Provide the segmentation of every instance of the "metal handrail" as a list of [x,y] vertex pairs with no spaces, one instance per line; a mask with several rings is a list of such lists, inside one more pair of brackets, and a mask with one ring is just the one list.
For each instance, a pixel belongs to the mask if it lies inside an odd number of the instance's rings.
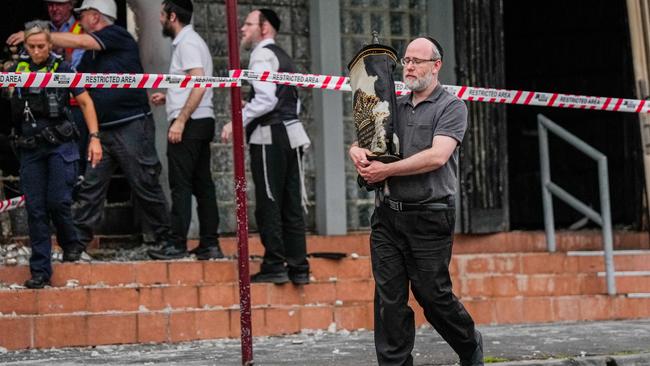
[[[555,123],[543,115],[537,114],[538,124],[541,171],[541,180],[545,227],[548,248],[549,252],[556,252],[554,217],[552,195],[554,195],[601,226],[603,241],[608,295],[616,295],[615,275],[613,255],[613,234],[612,230],[608,174],[607,157],[599,151]],[[571,145],[596,161],[598,165],[599,190],[601,207],[599,213],[551,181],[549,149],[548,142],[548,131],[550,131]]]

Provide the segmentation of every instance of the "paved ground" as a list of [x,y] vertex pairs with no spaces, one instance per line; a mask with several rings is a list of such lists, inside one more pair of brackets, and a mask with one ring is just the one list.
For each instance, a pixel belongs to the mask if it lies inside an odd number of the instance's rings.
[[[504,362],[499,366],[544,364],[548,366],[597,366],[650,365],[650,319],[633,321],[621,321],[480,327],[484,337],[487,362]],[[5,365],[234,365],[241,365],[239,340],[223,340],[164,345],[106,346],[91,348],[78,348],[8,352],[0,349],[0,364]],[[325,332],[319,331],[281,337],[259,337],[254,340],[255,365],[307,365],[311,366],[348,365],[376,365],[372,332],[367,331],[349,332]],[[416,365],[451,365],[459,361],[448,346],[431,328],[419,329],[414,356]],[[599,357],[607,354],[614,358]]]

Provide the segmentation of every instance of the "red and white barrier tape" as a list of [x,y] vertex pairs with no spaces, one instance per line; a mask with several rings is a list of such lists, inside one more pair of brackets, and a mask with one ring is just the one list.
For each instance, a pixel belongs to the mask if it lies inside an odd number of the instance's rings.
[[[4,72],[0,73],[0,88],[7,87],[104,88],[143,88],[147,89],[182,88],[225,88],[241,86],[241,80],[272,82],[278,84],[307,88],[347,91],[351,91],[349,77],[310,74],[288,73],[266,71],[262,72],[238,69],[230,71],[230,77],[224,77],[154,74],[118,74],[58,73],[14,73]],[[444,88],[450,93],[463,100],[479,102],[580,109],[638,113],[650,113],[650,104],[645,100],[628,99],[527,91],[445,85]],[[24,195],[10,200],[0,201],[0,213],[24,206]],[[411,91],[401,82],[396,82],[396,95],[408,95]]]
[[[517,90],[511,90],[445,85],[444,88],[450,93],[463,100],[481,102],[540,106],[551,107],[609,111],[639,113],[650,113],[650,104],[645,100],[628,99],[538,92]],[[267,71],[263,72],[257,72],[249,70],[234,70],[229,74],[234,78],[251,81],[265,81],[279,84],[310,88],[350,91],[349,79],[345,77],[305,74],[280,73]],[[409,95],[410,91],[403,82],[396,82],[396,95]]]
[[0,213],[6,212],[25,205],[25,196],[19,196],[21,197],[17,197],[7,200],[0,201]]
[[2,72],[0,76],[0,87],[73,88],[144,88],[148,89],[167,88],[222,88],[240,86],[240,80],[231,78],[207,76],[175,75],[163,74],[131,74],[109,73],[105,74],[85,73],[38,73],[34,72],[26,73],[16,73]]

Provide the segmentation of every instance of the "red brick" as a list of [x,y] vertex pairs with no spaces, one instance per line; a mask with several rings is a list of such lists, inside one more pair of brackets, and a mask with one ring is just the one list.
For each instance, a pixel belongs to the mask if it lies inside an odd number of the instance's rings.
[[494,324],[496,321],[495,312],[493,307],[493,303],[491,299],[474,299],[468,300],[463,299],[462,302],[468,312],[474,320],[476,324]]
[[87,285],[91,283],[91,265],[86,263],[64,263],[60,264],[53,265],[53,273],[51,279],[52,286],[60,287],[65,286],[68,280],[77,280],[80,285]]
[[578,256],[578,269],[580,272],[589,273],[604,271],[605,268],[604,263],[604,256]]
[[236,262],[230,261],[203,261],[204,275],[204,283],[227,283],[237,281],[237,271]]
[[516,274],[522,272],[521,263],[521,255],[517,254],[504,254],[494,256],[494,271],[501,273],[512,273]]
[[138,310],[139,304],[139,295],[136,288],[92,288],[88,290],[88,307],[89,311],[94,312],[119,311],[134,311]]
[[235,288],[233,284],[214,284],[212,285],[206,285],[198,287],[199,293],[199,307],[210,306],[221,306],[228,307],[236,304],[235,295]]
[[106,285],[114,285],[135,283],[136,279],[134,267],[133,263],[94,263],[88,267],[90,267],[90,284],[97,284],[102,283]]
[[343,279],[367,279],[371,277],[371,263],[369,257],[360,257],[356,259],[351,258],[342,260],[339,265],[338,268],[337,278],[340,280]]
[[195,285],[203,282],[203,264],[198,261],[186,261],[182,262],[168,262],[168,268],[169,284],[182,284]]
[[580,320],[580,308],[579,306],[580,296],[563,296],[559,297],[554,297],[552,300],[553,312],[555,321],[576,321]]
[[305,306],[300,309],[300,329],[310,329],[314,330],[319,329],[327,329],[334,320],[333,312],[333,308],[330,306],[319,306],[315,307],[309,306]]
[[9,350],[13,350],[24,349],[32,347],[33,325],[33,317],[0,317],[0,346]]
[[345,329],[349,330],[362,329],[369,329],[368,318],[368,313],[367,315],[368,308],[366,304],[360,304],[358,305],[346,305],[334,308],[334,318],[337,325],[337,329]]
[[616,278],[616,285],[618,293],[650,293],[650,276],[621,276]]
[[[251,303],[253,306],[258,305],[269,305],[269,287],[274,286],[278,286],[273,284],[263,283],[251,283],[250,285]],[[239,303],[239,292],[240,291],[236,290],[236,299]],[[286,284],[280,286],[290,286]]]
[[452,259],[450,262],[449,269],[449,273],[453,276],[459,274],[460,269],[459,268],[459,261],[455,259],[457,258],[452,257]]
[[565,253],[527,253],[521,256],[522,266],[522,273],[527,274],[554,273],[563,273],[564,269],[564,263]]
[[304,295],[304,304],[326,304],[333,303],[336,299],[336,288],[334,282],[317,282],[303,287]]
[[28,266],[4,266],[0,265],[0,283],[11,284],[18,284],[22,285],[26,280],[30,278],[30,271]]
[[589,274],[587,275],[581,275],[579,276],[581,280],[580,285],[580,294],[603,294],[607,293],[606,281],[605,277],[597,277],[596,274]]
[[625,296],[619,296],[613,299],[614,307],[613,316],[618,319],[627,319],[646,318],[650,317],[650,298],[628,298]]
[[160,343],[169,341],[169,336],[168,332],[169,328],[169,317],[168,313],[162,313],[145,312],[137,314],[137,332],[138,334],[137,343]]
[[37,313],[37,292],[33,290],[0,290],[0,313],[5,314],[10,314],[14,312],[17,314],[33,314]]
[[163,284],[168,283],[167,263],[163,262],[139,262],[134,264],[135,276],[135,282],[142,285]]
[[613,312],[612,305],[609,296],[581,296],[579,304],[581,320],[586,320],[590,321],[595,320],[603,320],[610,319]]
[[311,276],[318,280],[326,281],[338,278],[338,271],[340,263],[338,260],[320,258],[310,259],[310,268]]
[[513,275],[502,275],[500,276],[492,276],[491,278],[493,295],[497,297],[510,297],[518,295],[517,277]]
[[[266,331],[265,318],[265,308],[253,308],[251,310],[252,332],[253,336],[266,336],[270,334]],[[241,335],[241,326],[240,313],[239,309],[230,310],[230,327],[231,331],[230,338],[239,338]]]
[[520,323],[524,322],[523,305],[523,298],[516,298],[508,297],[506,298],[495,298],[494,301],[496,319],[497,323],[502,324],[509,324]]
[[648,269],[647,265],[650,261],[650,254],[638,254],[634,255],[620,255],[614,256],[615,267],[617,271],[643,271]]
[[87,322],[86,316],[80,315],[48,315],[34,318],[34,347],[39,348],[64,347],[75,346],[84,346],[88,345],[87,338]]
[[272,307],[274,308],[267,308],[265,318],[265,328],[269,335],[273,335],[290,334],[300,332],[300,320],[301,320],[299,307],[282,307],[278,308]]
[[414,312],[414,316],[415,326],[418,327],[422,325],[427,323],[426,317],[425,317],[423,308],[414,300],[413,300],[409,302],[409,305],[413,311]]
[[70,313],[87,311],[88,307],[88,292],[85,288],[67,289],[55,289],[46,289],[38,291],[37,297],[38,309],[39,314]]
[[164,309],[168,305],[165,301],[164,292],[164,287],[159,287],[143,287],[138,289],[139,294],[139,298],[138,302],[139,304],[138,309],[139,311],[141,306],[148,310],[160,310]]
[[227,338],[230,334],[230,318],[228,310],[203,310],[195,312],[196,330],[196,339],[206,339]]
[[188,341],[196,339],[196,321],[195,317],[196,313],[193,311],[181,311],[170,313],[169,317],[170,331],[170,338],[171,342],[175,342]]
[[575,295],[580,294],[581,278],[575,274],[571,273],[572,274],[558,275],[554,276],[554,296]]
[[302,286],[297,286],[288,284],[286,285],[278,286],[276,285],[268,287],[269,305],[303,305],[303,295]]
[[88,329],[88,345],[94,345],[117,344],[136,343],[137,339],[137,314],[118,314],[98,315],[90,314],[87,319]]
[[347,302],[370,301],[374,299],[374,282],[369,280],[345,280],[336,282],[335,286],[336,290],[336,300]]
[[164,303],[169,306],[175,309],[186,308],[198,308],[198,291],[197,287],[193,286],[171,286],[163,289]]
[[536,323],[551,322],[555,320],[554,318],[553,307],[552,303],[551,298],[547,297],[534,297],[530,298],[524,298],[523,307],[524,305],[524,322],[529,323]]
[[366,303],[366,322],[368,326],[367,330],[374,330],[374,301],[373,301]]
[[458,294],[459,296],[480,297],[488,297],[493,295],[492,277],[487,275],[473,275],[466,277],[461,277],[460,284]]
[[462,268],[464,269],[463,274],[474,273],[489,273],[494,271],[494,267],[493,256],[481,255],[470,255],[464,256],[465,262]]

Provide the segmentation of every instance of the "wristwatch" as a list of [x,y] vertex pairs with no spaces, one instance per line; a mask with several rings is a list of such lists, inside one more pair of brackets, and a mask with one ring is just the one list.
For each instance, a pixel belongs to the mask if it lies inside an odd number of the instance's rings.
[[92,138],[100,139],[100,135],[98,131],[96,132],[91,133],[90,132],[89,137]]

